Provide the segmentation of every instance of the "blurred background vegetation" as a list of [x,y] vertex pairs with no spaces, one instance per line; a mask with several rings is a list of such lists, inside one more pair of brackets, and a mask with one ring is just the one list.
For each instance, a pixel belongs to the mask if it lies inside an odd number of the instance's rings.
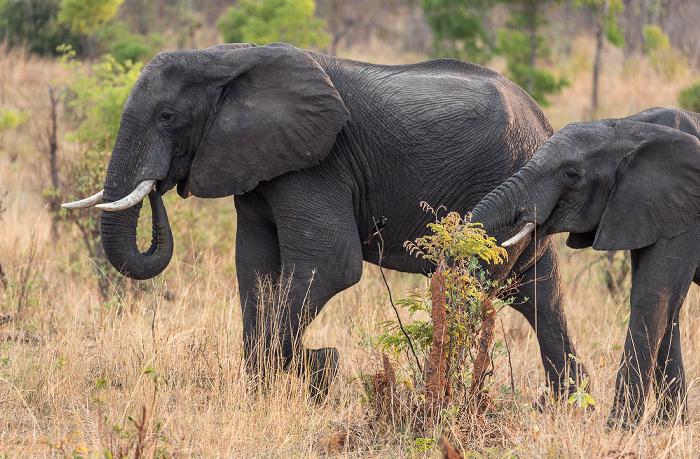
[[[415,60],[431,57],[453,57],[489,66],[498,61],[497,69],[527,90],[541,104],[548,105],[548,97],[570,84],[571,77],[556,64],[576,52],[576,37],[587,36],[595,40],[595,51],[591,59],[593,83],[589,119],[597,115],[601,56],[607,46],[622,48],[625,61],[646,55],[657,70],[669,78],[700,65],[700,30],[696,27],[700,4],[695,0],[388,0],[379,2],[370,0],[174,0],[0,0],[0,39],[13,47],[22,46],[39,55],[56,55],[59,44],[70,44],[80,58],[92,60],[108,52],[119,62],[146,61],[160,50],[205,47],[221,42],[250,42],[260,44],[279,41],[336,55],[353,55],[353,50],[383,48],[382,55],[410,56]],[[696,88],[684,93],[680,103],[687,108],[697,107]]]

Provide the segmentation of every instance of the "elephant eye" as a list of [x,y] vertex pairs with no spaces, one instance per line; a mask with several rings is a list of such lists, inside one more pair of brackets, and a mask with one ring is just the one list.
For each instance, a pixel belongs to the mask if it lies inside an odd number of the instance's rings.
[[170,126],[173,122],[175,118],[175,115],[169,112],[162,112],[160,116],[160,121],[165,127]]
[[580,172],[575,169],[569,168],[564,171],[563,176],[563,181],[566,186],[572,186],[578,183],[582,176]]

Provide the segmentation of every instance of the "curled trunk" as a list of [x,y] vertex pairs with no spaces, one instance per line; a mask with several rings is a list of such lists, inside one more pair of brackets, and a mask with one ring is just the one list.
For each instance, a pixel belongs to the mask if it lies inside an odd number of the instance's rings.
[[[128,277],[136,279],[149,279],[161,273],[168,265],[172,256],[174,243],[165,208],[160,195],[155,191],[151,191],[148,195],[152,210],[152,220],[153,234],[150,248],[145,252],[140,252],[136,239],[137,225],[141,207],[141,202],[130,208],[124,210],[112,212],[103,212],[101,218],[101,225],[102,239],[105,253],[110,262],[119,272]],[[114,200],[112,196],[105,196],[105,201],[110,202]]]

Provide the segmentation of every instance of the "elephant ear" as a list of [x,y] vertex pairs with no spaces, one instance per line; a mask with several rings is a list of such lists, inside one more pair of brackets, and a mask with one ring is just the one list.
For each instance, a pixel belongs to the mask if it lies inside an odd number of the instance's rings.
[[664,126],[634,121],[622,120],[616,124],[616,140],[626,151],[616,171],[616,181],[600,221],[593,246],[597,250],[629,250],[649,246],[662,237],[673,237],[689,229],[700,211],[700,141],[695,137],[678,130]]
[[596,230],[584,233],[570,233],[566,241],[566,245],[571,248],[576,249],[580,249],[587,248],[592,246],[594,242],[596,234]]
[[207,54],[208,73],[217,87],[216,112],[210,116],[208,129],[192,164],[187,185],[192,194],[199,197],[214,198],[243,193],[252,189],[261,181],[269,180],[282,174],[315,165],[328,155],[338,133],[349,118],[349,113],[329,77],[315,60],[303,51],[292,47],[266,46],[260,47],[224,48]]

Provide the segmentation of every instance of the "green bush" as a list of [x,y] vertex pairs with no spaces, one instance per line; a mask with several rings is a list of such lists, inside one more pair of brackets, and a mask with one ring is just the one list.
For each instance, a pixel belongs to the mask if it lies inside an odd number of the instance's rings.
[[[562,88],[570,85],[566,78],[558,78],[546,69],[530,66],[530,60],[531,46],[530,39],[525,33],[516,30],[500,29],[498,35],[499,53],[507,59],[506,76],[524,89],[528,91],[534,100],[542,106],[549,106],[547,95],[559,93]],[[538,57],[547,57],[548,51],[543,45],[544,37],[538,35]]]
[[33,53],[44,55],[56,54],[56,48],[63,43],[72,44],[75,48],[79,43],[79,37],[71,32],[69,26],[59,23],[58,16],[60,0],[31,0],[27,1],[5,0],[0,0],[0,36],[11,46],[26,46]]
[[121,64],[125,64],[129,61],[133,62],[150,60],[162,45],[163,40],[159,35],[153,34],[146,36],[138,34],[134,34],[129,31],[126,23],[122,21],[116,21],[101,28],[98,33],[98,37],[101,47],[117,61]]
[[678,50],[671,48],[669,38],[658,25],[646,25],[643,30],[645,51],[647,52],[650,62],[657,72],[664,76],[668,80],[685,73],[688,65],[687,58]]
[[700,113],[700,81],[699,81],[684,89],[679,93],[678,98],[679,105],[685,110],[687,110]]
[[231,8],[218,20],[217,25],[227,43],[242,43],[249,42],[259,44],[275,42],[284,42],[303,48],[314,46],[321,48],[328,43],[330,36],[324,31],[325,21],[314,16],[316,5],[315,0],[240,0],[238,7]]

